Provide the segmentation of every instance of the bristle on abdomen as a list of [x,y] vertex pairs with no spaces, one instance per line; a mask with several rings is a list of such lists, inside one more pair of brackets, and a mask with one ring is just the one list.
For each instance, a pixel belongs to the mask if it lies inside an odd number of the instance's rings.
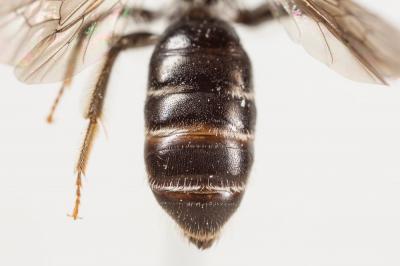
[[253,137],[256,112],[252,94],[251,68],[249,60],[232,28],[224,22],[208,17],[200,12],[191,13],[169,28],[153,54],[150,67],[149,87],[145,109],[146,133],[145,159],[151,188],[158,202],[163,208],[182,228],[186,237],[199,248],[204,249],[212,245],[224,224],[238,208],[243,195],[253,160]]
[[217,236],[221,228],[238,207],[244,192],[247,178],[252,162],[252,141],[250,136],[239,136],[233,135],[227,138],[226,134],[212,135],[208,130],[202,134],[198,131],[182,131],[177,129],[175,133],[163,136],[157,135],[153,136],[151,132],[147,135],[146,160],[151,188],[159,203],[176,221],[184,231],[185,235],[200,248],[205,248],[211,245],[213,241]]

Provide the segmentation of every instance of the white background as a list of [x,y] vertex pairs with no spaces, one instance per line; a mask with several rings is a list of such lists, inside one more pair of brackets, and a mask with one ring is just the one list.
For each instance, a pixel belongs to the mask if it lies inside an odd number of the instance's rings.
[[[238,31],[253,62],[258,109],[256,160],[245,197],[240,208],[227,225],[218,242],[210,250],[201,252],[185,240],[177,227],[157,204],[147,184],[143,160],[143,106],[145,95],[148,62],[152,48],[126,52],[118,61],[113,72],[104,118],[107,135],[102,131],[97,139],[84,184],[82,214],[83,219],[75,222],[66,216],[72,208],[74,196],[74,167],[86,122],[82,118],[82,101],[89,88],[87,79],[93,72],[87,71],[79,75],[61,105],[54,125],[47,125],[44,119],[58,87],[54,85],[27,86],[18,82],[8,67],[0,66],[0,265],[62,266],[183,265],[288,265],[400,265],[400,97],[400,82],[387,87],[360,84],[344,79],[309,57],[300,47],[293,45],[276,22],[256,30],[239,27]],[[364,2],[400,26],[399,12],[400,4],[394,0]]]

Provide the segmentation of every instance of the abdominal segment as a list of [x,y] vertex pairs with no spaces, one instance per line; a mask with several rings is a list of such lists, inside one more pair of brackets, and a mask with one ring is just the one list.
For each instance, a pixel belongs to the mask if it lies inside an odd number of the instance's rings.
[[247,179],[253,159],[252,154],[252,144],[250,139],[246,140],[249,136],[243,136],[219,134],[208,130],[203,132],[195,130],[191,131],[178,130],[173,134],[171,130],[162,137],[159,132],[149,132],[147,137],[146,156],[146,161],[151,189],[159,203],[181,227],[188,238],[200,248],[206,248],[211,245],[222,227],[239,206],[245,189]]

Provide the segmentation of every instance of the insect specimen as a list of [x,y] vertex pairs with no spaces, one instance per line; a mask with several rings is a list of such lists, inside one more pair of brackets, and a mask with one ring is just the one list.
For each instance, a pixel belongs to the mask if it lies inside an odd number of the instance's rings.
[[[123,50],[151,45],[156,45],[150,61],[148,87],[145,109],[146,132],[145,159],[150,186],[159,204],[180,226],[189,240],[202,249],[210,247],[223,226],[238,207],[242,198],[253,160],[253,146],[256,111],[254,101],[251,63],[232,25],[236,23],[255,26],[276,18],[284,24],[293,39],[301,44],[313,56],[344,76],[359,81],[384,84],[389,80],[400,76],[400,32],[382,19],[350,0],[281,0],[267,1],[254,8],[245,8],[237,1],[219,0],[175,0],[156,11],[130,5],[125,0],[3,0],[0,9],[0,62],[14,65],[16,76],[22,81],[28,83],[38,83],[62,81],[61,88],[48,118],[49,123],[66,87],[70,86],[74,74],[99,58],[105,60],[92,93],[89,107],[85,115],[88,125],[76,169],[76,201],[72,216],[76,220],[81,199],[82,176],[86,171],[88,158],[99,125],[109,77],[116,59]],[[138,19],[149,24],[157,20],[167,21],[169,25],[163,33],[127,31]]]

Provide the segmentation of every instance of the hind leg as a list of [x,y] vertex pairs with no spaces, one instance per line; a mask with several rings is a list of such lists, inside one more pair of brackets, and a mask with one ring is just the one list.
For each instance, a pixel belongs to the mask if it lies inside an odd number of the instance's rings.
[[[50,109],[50,111],[46,119],[49,124],[53,122],[55,112],[66,89],[70,87],[75,73],[78,61],[78,58],[84,45],[85,41],[90,38],[94,31],[97,23],[98,23],[107,18],[108,12],[97,17],[83,26],[77,38],[77,42],[74,46],[70,58],[69,56],[68,64],[66,70],[64,74],[64,78],[58,92],[56,97]],[[123,10],[121,16],[127,16],[131,17],[134,21],[138,23],[151,22],[161,17],[162,15],[160,12],[152,11],[146,9],[138,8],[128,8]]]
[[268,1],[265,3],[260,5],[255,8],[251,9],[239,9],[235,18],[234,21],[238,23],[250,26],[257,26],[261,24],[262,23],[269,21],[273,19],[272,6],[272,4]]
[[90,153],[99,124],[99,120],[101,116],[108,85],[109,78],[116,59],[121,51],[128,49],[146,46],[154,44],[157,40],[157,36],[151,33],[145,32],[138,32],[117,38],[115,43],[108,53],[100,73],[90,100],[90,104],[85,117],[89,122],[81,149],[76,169],[77,176],[76,179],[76,197],[74,209],[71,215],[74,219],[78,219],[79,208],[81,200],[82,175],[85,175],[88,160]]

